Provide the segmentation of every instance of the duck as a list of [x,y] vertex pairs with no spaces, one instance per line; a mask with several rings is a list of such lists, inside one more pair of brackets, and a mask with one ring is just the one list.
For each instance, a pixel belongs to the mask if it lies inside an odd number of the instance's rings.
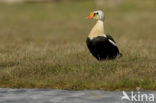
[[90,12],[90,16],[89,14],[88,19],[94,19],[98,21],[96,23],[90,32],[86,40],[86,43],[89,50],[92,55],[99,61],[105,60],[114,59],[119,56],[119,57],[123,55],[120,53],[116,43],[112,36],[109,35],[104,33],[104,17],[105,19],[104,12],[102,10],[98,10],[96,11]]

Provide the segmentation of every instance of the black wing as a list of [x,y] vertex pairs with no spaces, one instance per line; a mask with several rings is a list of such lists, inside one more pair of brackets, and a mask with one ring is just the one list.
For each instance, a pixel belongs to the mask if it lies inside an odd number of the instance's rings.
[[116,43],[112,36],[111,36],[107,34],[106,37],[111,40],[115,43]]

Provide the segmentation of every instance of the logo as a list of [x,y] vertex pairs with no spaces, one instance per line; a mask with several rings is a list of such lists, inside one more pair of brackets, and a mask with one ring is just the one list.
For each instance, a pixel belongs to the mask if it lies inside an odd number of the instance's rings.
[[124,91],[123,92],[122,91],[123,95],[121,99],[122,100],[126,100],[134,102],[138,102],[137,101],[141,102],[145,101],[146,102],[154,102],[155,99],[154,94],[151,94],[147,93],[149,94],[138,92],[140,91],[136,92],[133,92],[133,91],[128,94]]

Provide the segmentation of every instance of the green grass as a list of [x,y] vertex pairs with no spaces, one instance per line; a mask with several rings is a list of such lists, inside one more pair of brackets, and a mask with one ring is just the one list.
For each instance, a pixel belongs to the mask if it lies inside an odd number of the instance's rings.
[[[156,90],[156,18],[156,0],[134,1],[129,0],[116,7],[110,7],[105,4],[103,8],[95,6],[95,3],[90,1],[82,2],[66,2],[55,4],[40,3],[36,4],[31,3],[19,4],[0,4],[0,87],[23,88],[45,88],[72,89],[76,90],[85,89],[123,90],[134,90],[138,87],[148,90]],[[98,62],[89,52],[85,43],[86,38],[90,30],[95,23],[95,21],[86,19],[90,11],[97,10],[95,9],[100,9],[104,10],[106,18],[105,21],[105,31],[114,37],[124,57],[113,60]]]

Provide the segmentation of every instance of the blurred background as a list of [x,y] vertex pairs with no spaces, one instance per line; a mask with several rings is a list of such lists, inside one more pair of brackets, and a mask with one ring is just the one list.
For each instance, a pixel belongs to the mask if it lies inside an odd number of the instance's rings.
[[[48,86],[51,87],[76,88],[99,88],[103,87],[108,89],[129,88],[134,88],[138,85],[147,88],[155,88],[156,58],[156,1],[154,0],[0,0],[0,86],[8,87],[44,87]],[[89,52],[85,43],[86,38],[96,21],[86,19],[90,12],[99,9],[103,10],[105,14],[105,33],[114,37],[121,52],[124,56],[114,61],[102,62],[99,63]],[[87,80],[87,83],[83,80]]]

